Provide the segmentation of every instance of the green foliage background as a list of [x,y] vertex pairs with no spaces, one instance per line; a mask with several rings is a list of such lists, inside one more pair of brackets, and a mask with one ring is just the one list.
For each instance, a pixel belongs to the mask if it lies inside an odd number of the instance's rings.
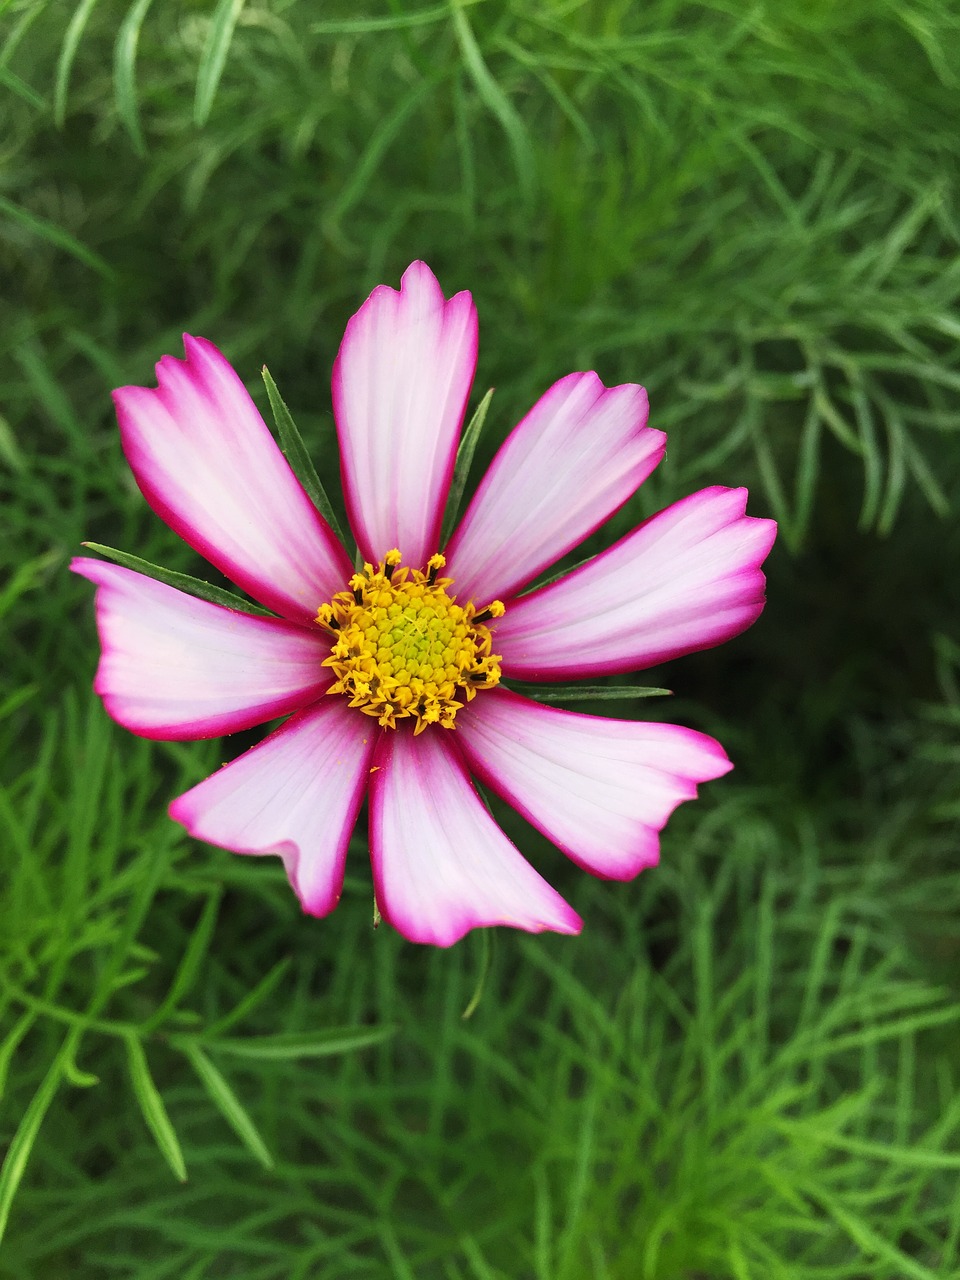
[[[478,1280],[938,1280],[960,1276],[957,795],[960,724],[957,574],[960,234],[957,223],[959,12],[948,0],[452,0],[438,4],[328,0],[0,0],[0,461],[4,640],[0,708],[0,1137],[9,1146],[0,1181],[4,1277]],[[200,564],[145,508],[121,457],[108,390],[144,381],[186,328],[222,345],[266,411],[258,369],[268,363],[326,478],[337,476],[328,377],[344,323],[370,288],[422,255],[448,291],[473,290],[482,322],[477,392],[497,387],[475,474],[532,399],[571,368],[647,384],[654,424],[671,432],[668,460],[597,544],[698,485],[750,484],[752,512],[781,520],[764,618],[737,642],[653,674],[680,696],[622,710],[694,724],[721,737],[739,767],[670,823],[660,866],[626,887],[590,881],[500,806],[509,833],[586,918],[579,940],[497,934],[439,954],[372,929],[364,839],[356,839],[343,905],[324,923],[303,919],[278,867],[195,845],[165,817],[165,803],[238,746],[143,743],[113,726],[89,691],[97,653],[88,588],[64,569],[82,539],[97,539],[192,573]],[[461,1017],[483,972],[487,978],[474,1016]]]

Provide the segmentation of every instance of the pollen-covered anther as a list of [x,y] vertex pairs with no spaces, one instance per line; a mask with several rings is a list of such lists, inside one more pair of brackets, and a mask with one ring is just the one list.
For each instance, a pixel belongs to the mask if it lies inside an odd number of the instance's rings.
[[414,718],[416,735],[432,724],[454,729],[457,710],[475,697],[478,690],[495,686],[500,680],[500,657],[491,652],[492,636],[479,619],[498,618],[505,612],[501,601],[494,601],[479,612],[471,602],[461,606],[448,590],[454,580],[438,576],[446,562],[440,554],[431,557],[424,571],[401,566],[401,552],[394,548],[377,568],[368,563],[350,578],[348,587],[319,608],[315,620],[336,639],[326,663],[337,677],[328,692],[348,696],[350,705],[377,719],[381,726],[394,729],[399,721]]

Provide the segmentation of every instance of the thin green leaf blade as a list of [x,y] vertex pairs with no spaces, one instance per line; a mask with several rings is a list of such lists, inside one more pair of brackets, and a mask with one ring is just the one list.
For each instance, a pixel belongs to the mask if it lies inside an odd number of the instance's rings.
[[450,11],[448,3],[409,13],[399,13],[384,17],[368,17],[328,20],[311,24],[311,33],[323,35],[358,35],[376,32],[386,32],[415,27],[448,20]]
[[44,98],[30,85],[19,77],[7,66],[0,64],[0,83],[25,101],[34,108],[41,111],[47,111],[47,104]]
[[495,388],[490,388],[484,396],[463,433],[458,450],[444,518],[441,545],[446,543],[453,531],[459,514],[464,490],[476,449],[494,393]]
[[346,541],[333,508],[320,480],[301,435],[267,367],[263,366],[261,373],[267,392],[283,451],[295,475],[338,539],[346,546]]
[[270,1171],[274,1166],[274,1160],[248,1113],[225,1078],[219,1070],[195,1043],[183,1041],[181,1046],[211,1099],[233,1130],[262,1166]]
[[70,74],[79,43],[97,0],[81,0],[67,26],[57,63],[55,79],[54,100],[54,122],[58,128],[62,128],[65,118]]
[[142,1044],[134,1033],[125,1037],[131,1083],[144,1119],[160,1150],[177,1179],[182,1182],[187,1181],[187,1172],[179,1141],[168,1115],[164,1102],[153,1080]]
[[481,1001],[489,974],[492,955],[492,932],[488,927],[478,930],[481,953],[479,970],[474,990],[466,1006],[460,1016],[462,1021],[467,1021],[472,1018]]
[[276,963],[259,982],[238,1003],[234,1008],[207,1028],[206,1033],[208,1037],[214,1038],[243,1020],[270,996],[279,987],[291,968],[292,962],[290,956],[285,956]]
[[380,169],[386,153],[408,118],[429,95],[441,77],[436,74],[417,82],[387,115],[381,119],[374,130],[366,147],[353,168],[352,174],[326,212],[324,222],[329,235],[337,242],[343,239],[339,224],[341,219],[361,200],[372,178]]
[[40,1127],[55,1096],[63,1076],[65,1062],[71,1058],[80,1035],[79,1029],[73,1029],[67,1036],[60,1050],[52,1062],[31,1101],[26,1108],[8,1149],[0,1171],[0,1241],[3,1237],[12,1204],[25,1170]]
[[0,620],[15,608],[23,596],[37,587],[45,574],[59,559],[61,554],[58,549],[53,549],[22,563],[15,571],[0,592]]
[[455,34],[460,47],[466,69],[474,83],[480,99],[499,122],[505,134],[512,153],[519,191],[525,204],[532,200],[536,169],[535,152],[523,120],[488,68],[464,11],[461,0],[453,6],[452,18]]
[[21,474],[26,470],[26,462],[13,431],[7,418],[0,414],[0,458],[11,470]]
[[10,1064],[20,1044],[31,1028],[37,1017],[37,1011],[29,1010],[22,1014],[15,1024],[11,1027],[0,1046],[0,1100],[4,1096]]
[[211,1051],[256,1060],[296,1059],[330,1056],[380,1044],[396,1033],[395,1026],[378,1027],[337,1027],[319,1031],[282,1033],[206,1042],[205,1047]]
[[23,208],[7,198],[0,196],[0,212],[17,222],[31,234],[45,240],[68,253],[109,280],[113,281],[115,273],[105,260],[58,225]]
[[543,703],[551,704],[572,701],[603,700],[624,700],[656,697],[673,696],[673,691],[664,688],[630,685],[581,685],[543,686],[531,683],[509,682],[504,681],[504,685],[513,691]]
[[194,123],[201,128],[209,117],[226,62],[235,27],[245,0],[219,0],[213,16],[202,54],[197,77],[194,108]]
[[125,552],[91,541],[85,541],[83,546],[124,567],[133,570],[200,599],[240,612],[262,616],[273,616],[265,609],[203,580],[162,567]]
[[117,112],[131,139],[138,155],[144,156],[147,150],[140,123],[136,86],[136,57],[141,27],[153,0],[135,0],[119,28],[114,47],[114,89]]
[[216,889],[208,896],[165,998],[154,1014],[140,1027],[141,1033],[151,1031],[162,1023],[175,1011],[182,1000],[191,990],[197,978],[201,964],[207,952],[216,925],[222,893]]

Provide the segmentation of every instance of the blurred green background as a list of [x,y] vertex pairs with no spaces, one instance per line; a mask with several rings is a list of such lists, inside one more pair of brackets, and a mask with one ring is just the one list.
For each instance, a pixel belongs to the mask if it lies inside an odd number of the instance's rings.
[[[230,0],[0,0],[0,473],[3,531],[0,843],[0,1141],[10,1144],[0,1181],[1,1275],[18,1278],[480,1280],[938,1280],[960,1276],[957,795],[960,725],[957,571],[960,11],[947,0],[450,0],[446,3]],[[201,564],[144,506],[122,458],[108,390],[152,378],[152,364],[191,330],[223,347],[266,412],[259,367],[268,363],[332,491],[338,476],[328,379],[345,321],[376,282],[393,283],[415,256],[429,261],[447,292],[473,290],[482,326],[476,394],[497,387],[475,471],[549,383],[575,368],[648,386],[652,424],[670,432],[668,460],[595,545],[699,485],[749,484],[752,514],[779,518],[765,615],[743,638],[652,673],[678,696],[617,709],[698,726],[722,739],[738,769],[673,818],[659,867],[628,886],[591,881],[499,804],[504,827],[586,919],[579,940],[497,933],[439,953],[373,929],[364,838],[355,839],[342,906],[322,923],[303,918],[278,866],[193,844],[164,814],[167,801],[238,750],[238,744],[149,744],[113,726],[89,690],[97,655],[89,586],[65,572],[82,539],[96,539],[191,573]],[[485,974],[478,1008],[461,1017]]]

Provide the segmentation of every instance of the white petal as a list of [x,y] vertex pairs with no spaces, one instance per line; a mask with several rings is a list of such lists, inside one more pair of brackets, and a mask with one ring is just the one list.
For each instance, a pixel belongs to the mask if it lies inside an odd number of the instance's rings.
[[423,262],[414,262],[403,275],[400,291],[379,285],[348,324],[333,372],[333,402],[340,444],[344,489],[351,525],[365,558],[376,564],[393,548],[400,548],[405,563],[420,568],[437,551],[442,517],[453,469],[460,431],[476,365],[478,336],[476,312],[470,294],[462,291],[447,302],[433,273]]
[[599,527],[633,494],[662,458],[666,439],[663,433],[647,428],[648,405],[645,389],[631,383],[606,389],[595,373],[575,373],[556,383],[537,403],[506,440],[492,462],[448,547],[446,573],[453,577],[457,596],[484,604],[495,598],[507,599]]
[[691,495],[652,517],[616,544],[564,578],[511,602],[504,617],[491,625],[494,650],[502,655],[502,674],[532,680],[564,679],[637,670],[724,642],[749,627],[763,610],[765,579],[760,567],[776,536],[776,522],[745,516],[747,490],[712,487]]
[[383,917],[409,940],[449,947],[475,926],[505,925],[533,932],[545,930],[576,934],[583,925],[579,917],[520,854],[495,823],[471,783],[450,731],[430,728],[418,737],[398,729],[384,734],[379,744],[371,781],[370,836],[377,899]]
[[315,700],[331,682],[330,672],[321,665],[331,647],[321,631],[274,618],[257,617],[200,600],[124,567],[80,557],[71,561],[71,569],[97,584],[96,607],[102,654],[94,684],[110,715],[130,731],[154,739],[199,739],[235,732],[298,709]]
[[625,881],[659,858],[658,834],[677,805],[696,796],[698,783],[722,776],[732,767],[720,744],[701,733],[675,725],[611,719],[579,714],[538,704],[501,688],[481,693],[457,715],[457,739],[471,769],[577,863],[598,876]]
[[349,558],[300,485],[235,371],[212,343],[185,335],[186,361],[166,356],[156,365],[159,388],[123,387],[114,393],[123,447],[135,478],[151,507],[190,545],[259,602],[289,618],[309,622],[320,604],[344,587],[352,571]]
[[289,720],[268,738],[175,800],[170,807],[171,817],[184,825],[193,837],[241,854],[280,855],[292,885],[306,913],[321,917],[334,909],[341,895],[347,847],[367,786],[370,762],[379,730],[374,721],[349,708],[341,697],[327,697]]

